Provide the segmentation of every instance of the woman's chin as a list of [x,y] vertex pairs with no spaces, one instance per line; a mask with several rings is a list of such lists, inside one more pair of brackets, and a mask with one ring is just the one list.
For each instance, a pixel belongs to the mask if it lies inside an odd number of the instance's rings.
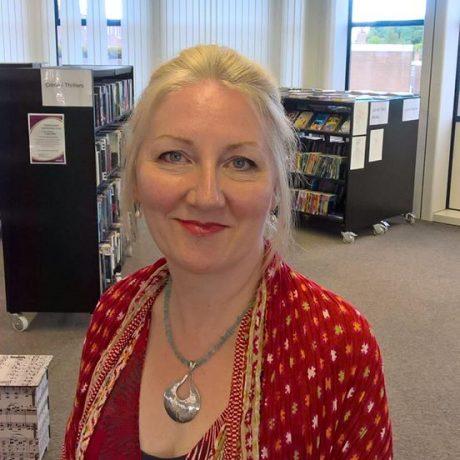
[[232,266],[235,262],[224,256],[223,252],[215,253],[212,251],[209,252],[201,251],[196,253],[180,254],[170,254],[169,257],[166,255],[168,262],[173,264],[183,270],[190,273],[197,274],[215,274],[219,272],[224,271]]

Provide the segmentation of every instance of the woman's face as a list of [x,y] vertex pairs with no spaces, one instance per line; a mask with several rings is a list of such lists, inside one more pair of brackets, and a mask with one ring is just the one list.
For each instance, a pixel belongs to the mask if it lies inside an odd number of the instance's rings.
[[204,81],[168,94],[157,107],[152,115],[150,128],[140,150],[136,168],[137,181],[135,195],[140,204],[151,234],[167,260],[193,273],[221,272],[248,258],[259,259],[263,250],[263,236],[265,219],[273,205],[275,181],[274,167],[265,143],[261,121],[248,98],[236,90],[231,89],[216,81]]

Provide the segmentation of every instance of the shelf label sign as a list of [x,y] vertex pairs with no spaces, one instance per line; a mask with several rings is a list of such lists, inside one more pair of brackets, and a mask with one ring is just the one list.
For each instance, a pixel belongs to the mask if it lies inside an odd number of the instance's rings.
[[367,131],[368,124],[369,102],[357,102],[354,104],[353,117],[353,136],[365,135]]
[[370,110],[370,120],[369,125],[383,125],[388,123],[389,109],[389,101],[381,101],[377,102],[372,102]]
[[93,88],[92,75],[90,70],[84,69],[48,68],[41,68],[42,106],[84,107],[91,107],[93,104]]
[[420,98],[410,98],[408,99],[404,99],[403,104],[403,109],[402,120],[403,122],[408,121],[419,120],[420,104]]
[[383,160],[383,149],[384,129],[374,129],[370,131],[369,154],[369,162],[374,162]]
[[29,138],[30,164],[49,164],[66,165],[65,141],[64,114],[46,114],[28,113]]
[[366,136],[352,137],[352,144],[350,164],[350,170],[364,169],[365,165],[365,156],[366,140]]

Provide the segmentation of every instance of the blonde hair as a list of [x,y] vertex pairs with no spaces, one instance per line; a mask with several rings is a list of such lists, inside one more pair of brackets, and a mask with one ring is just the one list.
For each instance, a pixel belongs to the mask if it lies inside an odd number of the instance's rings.
[[260,66],[229,48],[216,45],[199,45],[182,51],[178,56],[161,65],[152,75],[148,85],[141,96],[126,126],[126,161],[124,170],[123,209],[125,220],[128,213],[133,213],[135,207],[134,196],[136,181],[136,161],[147,131],[151,113],[167,94],[198,82],[211,79],[221,82],[230,88],[238,90],[249,98],[263,121],[267,142],[275,169],[276,186],[277,222],[274,226],[267,215],[266,237],[271,243],[271,248],[265,259],[269,261],[274,252],[286,257],[292,242],[292,222],[291,199],[288,180],[288,171],[289,161],[296,149],[296,137],[291,124],[285,115],[277,85],[269,73]]

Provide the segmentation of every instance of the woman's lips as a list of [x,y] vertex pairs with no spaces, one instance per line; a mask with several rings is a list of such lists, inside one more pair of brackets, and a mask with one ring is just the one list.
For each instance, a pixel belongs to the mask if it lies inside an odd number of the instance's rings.
[[226,228],[227,226],[215,223],[203,223],[195,221],[183,220],[178,219],[179,223],[194,236],[204,236],[216,233]]

